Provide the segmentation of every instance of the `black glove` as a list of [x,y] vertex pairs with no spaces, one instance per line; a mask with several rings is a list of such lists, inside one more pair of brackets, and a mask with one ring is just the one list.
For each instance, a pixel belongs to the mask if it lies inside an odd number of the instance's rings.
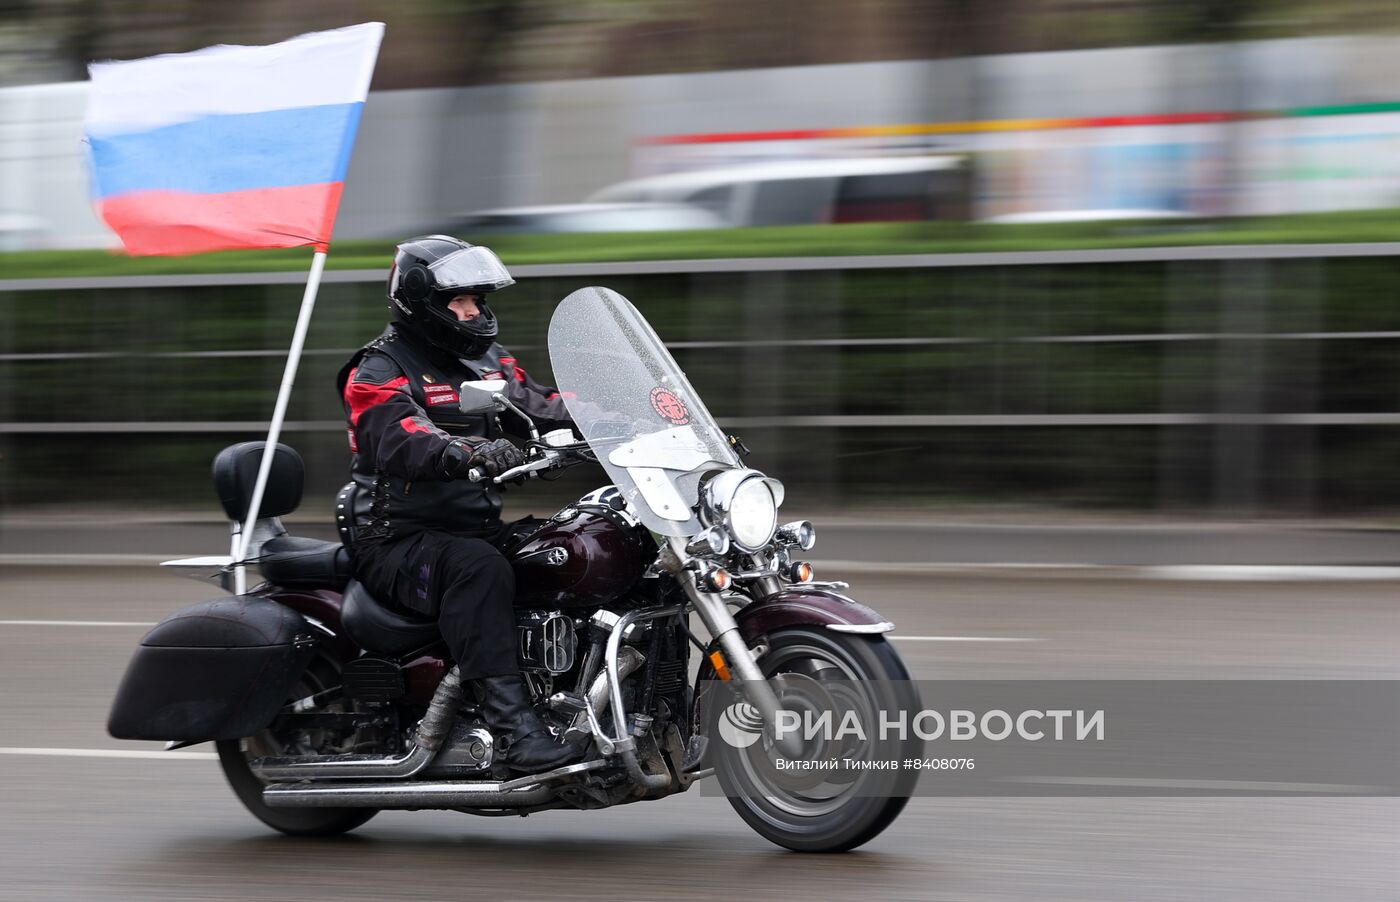
[[479,468],[492,478],[527,462],[527,457],[519,448],[506,439],[498,439],[475,446],[469,461],[470,466]]
[[464,439],[455,439],[445,449],[439,466],[446,479],[465,478],[473,467],[479,469],[488,477],[494,477],[527,461],[525,454],[508,440],[502,439],[472,443]]

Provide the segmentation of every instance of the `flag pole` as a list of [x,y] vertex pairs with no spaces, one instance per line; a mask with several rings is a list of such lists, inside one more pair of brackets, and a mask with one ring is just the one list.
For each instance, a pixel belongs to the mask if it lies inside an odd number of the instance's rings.
[[326,251],[323,247],[317,249],[312,262],[278,396],[269,428],[246,520],[242,528],[241,539],[235,561],[235,594],[242,594],[246,589],[244,565],[250,546],[280,434],[314,307],[326,260]]

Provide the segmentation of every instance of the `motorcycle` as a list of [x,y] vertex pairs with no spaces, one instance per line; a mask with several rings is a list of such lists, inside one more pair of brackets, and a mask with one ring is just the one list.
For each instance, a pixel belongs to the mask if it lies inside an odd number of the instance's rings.
[[[811,755],[810,743],[774,728],[802,688],[846,682],[882,708],[917,709],[908,671],[885,637],[893,624],[842,593],[845,583],[817,581],[801,554],[814,546],[816,529],[806,520],[778,525],[782,483],[742,464],[738,441],[724,435],[642,314],[620,293],[587,287],[565,297],[552,316],[548,340],[554,374],[583,442],[566,429],[545,435],[501,391],[503,382],[463,382],[459,401],[464,412],[519,417],[530,433],[526,463],[491,480],[499,487],[596,461],[612,481],[550,517],[511,525],[497,543],[515,571],[518,661],[540,715],[560,737],[589,745],[585,759],[544,773],[513,777],[433,622],[384,607],[355,580],[345,545],[289,535],[279,519],[300,505],[302,461],[290,447],[278,445],[247,560],[230,556],[167,562],[214,579],[231,595],[191,606],[163,620],[143,638],[118,689],[107,727],[116,738],[166,741],[171,749],[212,741],[232,790],[255,817],[286,834],[326,836],[350,831],[384,809],[450,809],[478,815],[524,815],[548,809],[596,809],[672,795],[713,773],[740,817],[767,840],[798,851],[847,851],[873,839],[897,817],[912,791],[915,773],[874,770],[832,779],[785,780],[770,765],[775,756]],[[215,486],[232,525],[234,554],[264,444],[250,441],[221,451],[214,465]],[[715,686],[736,693],[760,740],[732,754],[701,709]],[[264,581],[245,590],[245,568],[256,565]],[[348,526],[345,491],[337,500],[337,525]]]

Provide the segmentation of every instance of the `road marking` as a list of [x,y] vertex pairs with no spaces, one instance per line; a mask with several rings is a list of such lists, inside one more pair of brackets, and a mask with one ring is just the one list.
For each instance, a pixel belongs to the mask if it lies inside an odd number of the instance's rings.
[[1400,567],[1385,566],[1267,565],[1169,565],[1141,568],[1146,579],[1193,581],[1389,581],[1400,580]]
[[182,760],[217,760],[217,754],[210,752],[77,748],[36,748],[0,747],[0,754],[53,757],[77,757]]
[[152,622],[106,621],[52,620],[0,620],[0,626],[68,626],[91,627],[143,627],[148,628],[156,624]]
[[62,554],[18,553],[0,553],[0,565],[7,566],[74,567],[124,567],[135,566],[156,568],[164,561],[183,556],[181,555],[165,555],[114,553],[84,553]]
[[982,577],[1016,579],[1086,579],[1241,582],[1400,582],[1400,567],[1377,565],[1174,564],[1153,565],[1025,562],[980,562],[974,563],[920,562],[824,561],[813,561],[819,579],[840,579],[852,575]]
[[888,638],[894,641],[964,642],[1040,642],[1045,640],[1041,638],[1025,637],[999,637],[977,636],[928,636],[906,635],[889,635]]
[[[820,577],[837,579],[859,575],[895,577],[930,576],[1019,579],[1086,579],[1245,582],[1400,582],[1400,566],[1368,565],[1304,565],[1170,564],[1156,565],[1032,562],[941,562],[818,560],[813,562]],[[87,567],[148,567],[152,569],[180,555],[110,554],[0,554],[0,566]]]
[[1275,792],[1313,794],[1390,794],[1393,787],[1347,784],[1230,780],[1147,778],[1047,777],[1019,777],[1003,778],[1003,782],[1040,785],[1076,786],[1152,790],[1197,790],[1215,792]]

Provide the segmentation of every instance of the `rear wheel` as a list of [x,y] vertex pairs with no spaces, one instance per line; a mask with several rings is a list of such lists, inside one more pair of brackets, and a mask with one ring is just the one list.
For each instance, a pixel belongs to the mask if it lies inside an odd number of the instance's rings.
[[[767,736],[743,749],[722,748],[714,760],[718,779],[735,810],[756,832],[777,844],[796,851],[830,852],[851,850],[871,840],[893,822],[912,793],[918,773],[904,769],[808,771],[780,769],[775,762],[780,756]],[[785,710],[821,713],[821,709],[838,711],[858,711],[862,724],[871,725],[879,711],[916,711],[920,702],[898,653],[881,637],[839,633],[816,626],[801,626],[768,635],[769,650],[759,662]],[[917,754],[915,745],[895,742],[875,746],[839,735],[835,741],[804,742],[804,756],[818,761],[875,756],[896,761]]]
[[[332,737],[319,730],[276,731],[270,727],[253,736],[215,743],[220,765],[233,791],[248,811],[265,824],[285,834],[297,836],[334,836],[350,831],[370,820],[379,810],[371,808],[274,808],[264,803],[262,793],[267,784],[252,771],[249,762],[260,757],[303,754],[335,754],[343,751]],[[327,658],[315,658],[293,689],[288,702],[299,700],[341,685],[339,665]],[[327,706],[324,710],[334,711],[340,708],[339,703]]]

